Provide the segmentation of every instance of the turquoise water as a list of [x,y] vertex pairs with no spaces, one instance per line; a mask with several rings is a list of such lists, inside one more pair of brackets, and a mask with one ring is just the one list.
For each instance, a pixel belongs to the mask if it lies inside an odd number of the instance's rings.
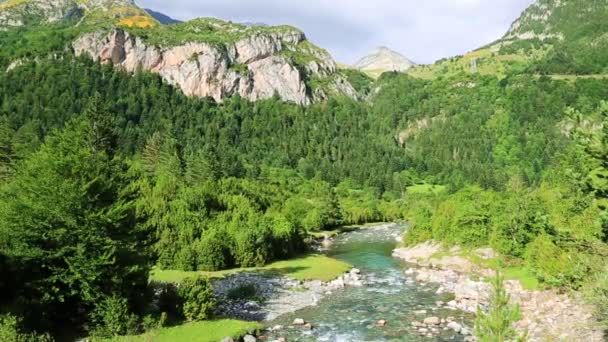
[[[425,317],[436,316],[444,318],[450,316],[461,322],[470,323],[470,317],[460,311],[436,308],[436,301],[449,300],[444,296],[436,295],[436,287],[418,285],[403,272],[409,266],[390,256],[397,243],[395,238],[401,234],[403,226],[392,225],[366,229],[340,236],[327,254],[335,258],[348,262],[361,270],[368,284],[360,288],[348,288],[336,291],[328,296],[317,305],[280,318],[272,322],[271,326],[278,324],[287,328],[269,337],[273,338],[284,337],[289,341],[460,341],[464,338],[450,330],[441,330],[441,335],[432,337],[421,336],[410,323],[414,320],[422,321]],[[303,318],[315,327],[311,332],[295,327],[289,327],[294,318]],[[389,324],[385,327],[377,327],[375,323],[379,320],[386,320]],[[427,310],[426,314],[416,316],[413,311]]]

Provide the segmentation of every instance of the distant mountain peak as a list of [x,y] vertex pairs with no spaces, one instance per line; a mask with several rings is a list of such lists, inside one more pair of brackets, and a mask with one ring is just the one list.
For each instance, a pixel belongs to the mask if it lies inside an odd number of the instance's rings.
[[163,13],[149,9],[145,8],[147,9],[144,9],[147,13],[161,23],[166,25],[169,24],[173,24],[180,23],[183,21],[177,20]]
[[399,53],[385,46],[380,46],[375,49],[368,55],[364,57],[355,64],[354,67],[373,76],[378,76],[384,72],[391,71],[406,71],[416,64]]

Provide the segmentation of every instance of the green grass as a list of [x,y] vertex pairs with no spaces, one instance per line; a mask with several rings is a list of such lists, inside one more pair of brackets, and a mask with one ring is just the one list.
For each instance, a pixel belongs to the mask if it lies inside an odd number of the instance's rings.
[[439,194],[443,193],[447,191],[447,187],[442,185],[436,185],[428,184],[424,183],[426,184],[418,184],[411,186],[407,188],[407,193],[410,194],[418,194],[416,195],[423,194],[421,195],[428,194]]
[[[525,290],[538,290],[542,287],[540,282],[532,272],[523,266],[512,266],[504,267],[505,261],[504,259],[500,257],[489,259],[484,259],[474,253],[474,250],[468,249],[464,249],[457,252],[453,253],[448,250],[443,250],[432,255],[431,258],[441,259],[442,257],[451,256],[462,256],[481,268],[496,270],[500,270],[503,276],[507,280],[518,280]],[[487,278],[484,280],[488,281],[491,279]]]
[[222,320],[206,321],[190,323],[174,327],[163,328],[154,330],[141,335],[132,336],[116,337],[108,341],[115,342],[161,342],[186,341],[209,342],[216,342],[228,337],[236,339],[246,334],[250,331],[254,331],[263,328],[260,323],[226,319]]
[[200,275],[212,278],[220,278],[235,273],[247,271],[257,271],[274,275],[280,275],[304,281],[309,280],[314,280],[329,281],[334,279],[351,269],[353,266],[344,262],[318,254],[312,254],[296,258],[289,260],[276,262],[263,267],[255,268],[243,268],[214,272],[192,271],[194,272],[171,270],[167,270],[153,269],[151,276],[152,281],[179,283],[186,278]]
[[505,279],[510,280],[518,280],[523,285],[524,289],[531,290],[537,290],[541,288],[541,285],[539,281],[527,268],[521,267],[511,267],[503,269],[503,275]]

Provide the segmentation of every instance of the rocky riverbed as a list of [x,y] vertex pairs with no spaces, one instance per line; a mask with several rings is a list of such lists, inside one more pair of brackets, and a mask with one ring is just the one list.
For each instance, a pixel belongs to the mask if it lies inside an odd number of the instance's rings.
[[[285,277],[256,273],[239,273],[214,281],[214,291],[219,303],[218,311],[220,315],[246,320],[270,321],[282,315],[294,312],[303,308],[316,305],[327,296],[346,287],[362,287],[365,283],[365,277],[360,270],[354,268],[331,282],[313,281],[301,281]],[[231,293],[243,286],[249,286],[255,289],[252,298],[230,298]]]
[[[596,342],[604,341],[603,333],[596,325],[590,309],[577,294],[560,293],[556,290],[548,290],[530,291],[523,288],[519,281],[509,280],[505,282],[505,287],[510,295],[512,302],[520,306],[523,319],[516,324],[516,329],[522,333],[527,332],[529,341],[575,341]],[[406,270],[406,274],[412,277],[408,281],[415,281],[422,285],[429,284],[439,285],[437,293],[453,293],[453,299],[446,302],[437,302],[437,306],[456,309],[475,313],[478,306],[487,307],[491,292],[491,284],[477,279],[493,276],[493,271],[474,264],[466,258],[457,255],[459,248],[453,248],[448,255],[439,256],[444,249],[440,244],[428,242],[409,248],[398,248],[392,255],[409,263],[414,266]],[[495,253],[489,249],[480,249],[472,252],[483,259],[495,257]]]

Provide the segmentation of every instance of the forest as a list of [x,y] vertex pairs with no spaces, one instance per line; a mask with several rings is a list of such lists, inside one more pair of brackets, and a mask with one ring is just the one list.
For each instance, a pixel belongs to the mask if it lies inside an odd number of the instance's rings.
[[[599,319],[608,320],[608,277],[604,264],[608,254],[607,155],[608,81],[600,78],[555,79],[523,71],[502,77],[465,73],[425,81],[400,73],[385,73],[376,81],[352,71],[346,72],[368,96],[367,102],[337,97],[305,108],[276,98],[252,102],[234,96],[220,104],[210,99],[189,98],[151,73],[129,74],[57,49],[68,36],[58,38],[42,32],[0,32],[0,41],[16,48],[0,52],[0,69],[5,70],[15,57],[26,57],[21,65],[0,74],[0,261],[3,276],[0,280],[0,338],[24,341],[62,339],[78,336],[108,337],[140,332],[173,319],[201,320],[211,316],[213,303],[206,279],[194,279],[177,289],[165,288],[155,309],[149,306],[156,289],[148,281],[151,268],[212,271],[263,265],[305,253],[312,233],[343,225],[382,221],[407,220],[413,223],[405,243],[412,244],[430,239],[466,246],[492,246],[502,254],[504,267],[524,267],[542,286],[583,291],[597,306]],[[435,193],[409,193],[412,185],[445,185],[446,191]],[[49,57],[26,58],[37,51],[56,51]]]

